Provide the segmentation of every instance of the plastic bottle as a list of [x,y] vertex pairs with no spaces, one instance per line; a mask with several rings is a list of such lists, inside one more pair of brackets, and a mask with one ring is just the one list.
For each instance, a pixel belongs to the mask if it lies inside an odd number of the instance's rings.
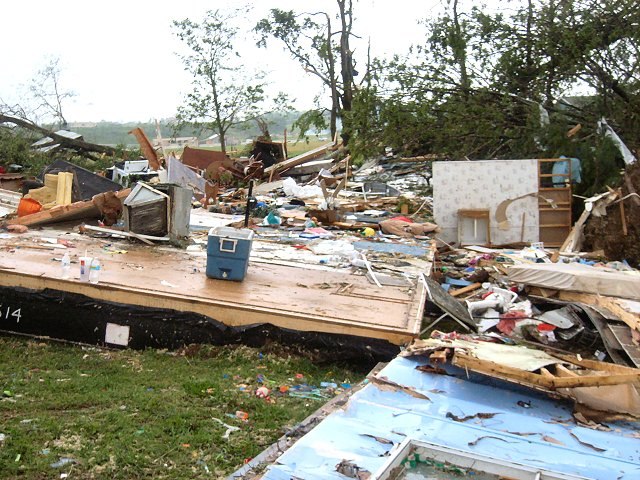
[[70,257],[67,250],[65,253],[61,261],[61,278],[64,279],[68,279],[70,276]]
[[97,284],[99,281],[100,272],[101,268],[100,261],[96,258],[94,258],[91,263],[90,266],[89,278],[89,282],[93,284]]

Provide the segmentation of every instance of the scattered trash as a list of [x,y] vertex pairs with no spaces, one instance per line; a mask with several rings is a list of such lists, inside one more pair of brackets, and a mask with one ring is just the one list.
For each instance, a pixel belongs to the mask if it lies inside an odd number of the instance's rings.
[[269,397],[270,390],[266,387],[262,386],[263,387],[260,387],[256,390],[255,395],[259,398],[265,398],[265,399]]
[[351,478],[355,478],[361,480],[366,480],[370,478],[371,472],[368,471],[359,467],[353,462],[346,460],[342,460],[335,468],[337,472],[347,477]]
[[[213,420],[221,424],[226,430],[222,438],[226,440],[229,440],[230,434],[236,431],[238,431],[241,429],[238,427],[233,426],[225,423],[221,420],[217,418],[213,417],[212,418]],[[248,419],[248,415],[247,414],[246,418],[237,417],[239,418],[244,421],[244,420]],[[239,412],[236,412],[236,417],[238,413]]]
[[76,463],[77,462],[75,459],[67,457],[61,457],[58,461],[51,464],[51,468],[59,468],[72,463]]
[[249,415],[247,412],[241,411],[240,410],[235,412],[235,417],[243,421],[248,421]]

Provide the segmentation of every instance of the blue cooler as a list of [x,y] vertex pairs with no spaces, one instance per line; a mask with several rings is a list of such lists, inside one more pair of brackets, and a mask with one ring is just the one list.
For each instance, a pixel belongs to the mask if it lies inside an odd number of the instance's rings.
[[252,229],[238,229],[230,227],[214,227],[209,232],[207,250],[207,256],[206,275],[210,278],[239,281],[243,280],[247,272],[249,259],[254,233]]

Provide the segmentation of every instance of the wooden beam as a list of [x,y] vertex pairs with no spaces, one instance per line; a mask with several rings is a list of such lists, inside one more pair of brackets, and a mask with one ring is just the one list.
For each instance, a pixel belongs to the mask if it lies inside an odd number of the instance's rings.
[[560,364],[556,364],[556,373],[561,377],[576,377],[579,375],[576,373],[566,368],[564,365]]
[[275,173],[281,173],[294,167],[315,159],[326,154],[328,150],[336,145],[337,143],[331,142],[287,160],[275,164],[264,169],[264,174],[269,176]]
[[540,370],[541,374],[545,377],[551,379],[555,379],[555,377],[547,368],[543,367]]
[[150,168],[153,170],[160,170],[160,165],[157,154],[151,143],[145,133],[141,128],[137,127],[127,133],[134,135],[140,146],[142,152],[149,163]]
[[566,355],[558,353],[553,353],[553,356],[568,363],[574,364],[587,369],[606,372],[610,374],[612,373],[625,375],[628,374],[638,373],[640,371],[635,368],[617,364],[600,362],[595,360],[583,359],[582,358],[578,359],[573,355]]
[[456,353],[453,358],[453,364],[459,367],[488,375],[494,377],[513,381],[522,385],[538,387],[548,390],[555,390],[554,382],[557,377],[551,378],[538,374],[488,361],[481,360]]
[[558,377],[553,381],[555,389],[564,388],[597,387],[610,386],[640,382],[640,374],[628,374],[626,375],[608,375],[596,376],[590,375],[571,377]]
[[619,205],[623,234],[625,236],[629,235],[628,234],[627,224],[626,220],[624,202],[620,200]]
[[596,372],[587,370],[583,376],[571,371],[559,363],[556,366],[557,373],[567,376],[549,376],[548,372],[539,374],[516,368],[456,353],[453,360],[454,365],[488,375],[513,381],[520,384],[540,387],[551,390],[562,388],[572,388],[616,385],[640,382],[640,369],[630,369],[632,373],[610,373],[606,369],[607,364],[598,361],[599,372],[608,374],[603,375],[595,374]]
[[476,290],[482,287],[482,284],[476,282],[462,288],[449,292],[451,296],[456,297]]

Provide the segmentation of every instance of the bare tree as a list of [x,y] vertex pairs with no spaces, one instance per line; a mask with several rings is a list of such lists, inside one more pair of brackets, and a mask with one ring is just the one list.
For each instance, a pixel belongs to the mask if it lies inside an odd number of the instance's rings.
[[34,111],[36,115],[42,115],[45,117],[53,117],[60,128],[67,129],[67,121],[63,113],[63,103],[67,100],[76,96],[75,92],[63,89],[60,78],[61,76],[61,69],[60,60],[57,56],[48,60],[47,64],[39,70],[29,86],[29,90],[36,103]]

